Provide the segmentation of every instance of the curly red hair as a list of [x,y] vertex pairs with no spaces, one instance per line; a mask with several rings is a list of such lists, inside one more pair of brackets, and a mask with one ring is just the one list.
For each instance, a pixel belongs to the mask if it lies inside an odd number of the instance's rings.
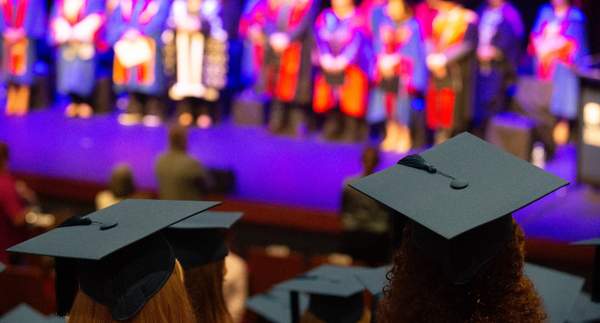
[[393,267],[388,274],[388,284],[384,289],[384,296],[378,307],[378,321],[398,323],[407,322],[473,322],[543,322],[546,318],[542,303],[531,282],[523,273],[524,253],[524,235],[519,226],[513,221],[513,237],[507,241],[505,248],[468,284],[459,286],[453,285],[446,282],[439,266],[426,257],[410,243],[415,223],[407,224],[403,233],[405,242],[395,254]]

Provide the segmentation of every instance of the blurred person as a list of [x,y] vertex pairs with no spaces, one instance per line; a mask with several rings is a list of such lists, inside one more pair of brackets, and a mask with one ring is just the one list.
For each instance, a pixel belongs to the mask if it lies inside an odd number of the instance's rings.
[[[386,5],[375,7],[370,18],[370,27],[372,35],[373,48],[376,55],[376,66],[373,74],[374,86],[371,92],[369,110],[370,121],[381,121],[385,118],[387,122],[385,137],[381,144],[381,150],[404,153],[413,147],[411,132],[424,128],[424,124],[412,120],[421,120],[422,101],[420,106],[418,100],[424,93],[427,80],[427,69],[425,63],[425,47],[418,22],[412,16],[411,9],[404,0],[389,0]],[[413,118],[413,114],[419,115]]]
[[[177,258],[181,263],[185,271],[185,285],[199,322],[212,323],[227,323],[238,322],[242,319],[247,290],[237,290],[236,287],[246,287],[246,285],[240,286],[231,286],[241,279],[241,283],[246,283],[245,262],[238,263],[239,258],[230,258],[231,254],[227,245],[227,232],[231,226],[241,218],[242,214],[238,212],[219,212],[207,211],[173,225],[167,230],[166,235],[172,247]],[[235,313],[229,313],[229,307],[234,304]],[[231,314],[235,314],[235,319]]]
[[127,164],[122,164],[115,167],[112,172],[108,190],[105,190],[98,193],[95,200],[96,202],[96,209],[102,209],[115,204],[125,199],[133,197],[135,195],[136,189],[132,171]]
[[311,104],[313,86],[312,81],[312,71],[311,54],[313,50],[314,42],[313,31],[311,27],[318,12],[320,4],[320,0],[266,0],[259,9],[265,17],[263,24],[255,24],[250,31],[250,37],[263,43],[260,85],[272,98],[269,126],[269,130],[276,134],[299,135],[305,116],[305,108]]
[[569,124],[574,122],[577,117],[577,105],[579,93],[578,79],[574,71],[588,51],[586,40],[586,19],[584,14],[568,0],[552,0],[550,4],[544,5],[539,11],[537,19],[531,32],[530,41],[530,50],[533,54],[535,59],[535,69],[537,77],[542,81],[551,82],[553,90],[550,105],[550,110],[557,120],[553,133],[555,143],[561,145],[568,141],[570,129]]
[[124,125],[130,125],[142,122],[147,126],[157,126],[162,123],[164,116],[164,106],[162,99],[166,91],[166,82],[164,72],[163,50],[164,42],[161,37],[165,28],[170,8],[171,0],[145,0],[139,1],[125,0],[118,3],[107,23],[107,39],[114,49],[113,80],[116,90],[128,94],[129,101],[126,112],[119,116],[119,122]]
[[55,261],[57,314],[61,316],[68,316],[68,322],[195,322],[196,318],[184,284],[184,271],[164,233],[166,227],[216,205],[212,202],[141,200],[126,200],[108,208],[81,217],[75,216],[62,223],[58,228],[10,248],[9,252],[53,256]]
[[248,295],[249,286],[248,285],[248,270],[246,262],[238,255],[232,252],[230,252],[225,258],[225,272],[223,286],[223,296],[230,314],[234,323],[240,323],[243,321]]
[[426,43],[430,42],[433,32],[433,21],[438,12],[436,8],[440,0],[425,0],[420,2],[414,6],[414,17],[418,22],[421,29],[421,33]]
[[323,138],[330,140],[339,140],[353,142],[360,140],[368,101],[369,85],[367,72],[368,68],[367,53],[369,44],[366,37],[366,23],[359,13],[353,0],[333,0],[330,8],[325,9],[318,17],[315,23],[315,35],[318,60],[318,72],[314,83],[313,109],[317,114],[324,115],[326,119],[323,129]]
[[470,128],[473,113],[475,74],[475,54],[477,46],[477,15],[472,11],[463,7],[458,0],[453,1],[439,0],[435,5],[437,12],[432,23],[432,33],[429,44],[426,61],[430,73],[428,89],[426,95],[426,119],[428,127],[435,133],[435,143],[439,143],[457,134]]
[[215,115],[220,92],[225,86],[227,79],[227,66],[228,62],[227,47],[228,34],[223,27],[222,14],[223,8],[220,0],[175,0],[171,8],[171,13],[168,24],[175,34],[176,62],[176,80],[169,92],[170,97],[178,102],[178,122],[185,127],[195,123],[199,128],[207,128],[211,126]]
[[211,186],[210,175],[201,163],[188,154],[188,132],[186,128],[179,125],[173,125],[169,130],[168,137],[169,143],[168,150],[164,153],[160,155],[155,165],[155,173],[157,177],[159,190],[159,198],[170,200],[198,200],[205,195]]
[[361,155],[362,172],[358,175],[347,178],[344,182],[344,187],[342,192],[341,211],[342,226],[344,231],[342,239],[342,252],[349,255],[355,259],[366,262],[371,265],[376,265],[381,264],[390,259],[391,248],[390,225],[390,215],[388,210],[380,204],[361,193],[350,187],[348,183],[360,178],[368,176],[374,173],[379,165],[380,161],[379,151],[374,147],[366,147]]
[[25,115],[29,109],[31,88],[34,82],[34,66],[37,60],[37,41],[43,38],[46,30],[46,2],[41,0],[3,0],[0,5],[2,9],[0,16],[0,31],[2,35],[2,67],[3,81],[7,88],[5,114],[10,115]]
[[487,123],[494,115],[507,109],[509,104],[509,90],[515,85],[517,76],[517,68],[519,63],[521,42],[524,32],[524,27],[519,12],[510,2],[503,0],[488,0],[484,6],[479,10],[480,21],[478,29],[479,39],[477,50],[478,69],[476,91],[476,100],[474,118],[474,127],[480,131],[479,135],[484,135]]
[[89,118],[93,115],[92,97],[96,81],[96,72],[99,55],[97,46],[99,32],[105,23],[104,6],[104,1],[98,0],[64,0],[55,2],[52,10],[50,28],[51,34],[50,38],[51,43],[57,46],[56,64],[57,70],[57,83],[58,91],[69,96],[70,100],[65,112],[68,117],[76,117]]
[[27,211],[23,202],[17,190],[17,181],[11,174],[9,170],[9,150],[7,145],[0,142],[0,262],[5,263],[9,263],[9,256],[5,250],[9,247],[25,239],[24,229],[26,224],[25,218]]

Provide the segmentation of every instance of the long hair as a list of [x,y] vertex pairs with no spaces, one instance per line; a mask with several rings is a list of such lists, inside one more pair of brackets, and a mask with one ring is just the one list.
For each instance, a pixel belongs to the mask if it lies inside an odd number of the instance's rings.
[[[183,271],[179,263],[177,262],[174,270],[170,277],[161,290],[156,293],[144,306],[140,312],[134,317],[126,322],[133,323],[162,322],[185,323],[194,322],[196,319],[183,282]],[[69,323],[112,323],[123,322],[113,320],[107,307],[96,302],[80,290],[77,295],[72,308],[70,312]]]
[[223,294],[224,268],[224,260],[188,269],[185,272],[185,285],[190,296],[190,299],[199,322],[206,323],[232,323],[233,319],[228,311]]
[[513,220],[513,237],[509,239],[501,252],[467,285],[455,286],[445,281],[439,267],[416,249],[411,242],[414,223],[405,226],[403,243],[395,255],[393,267],[388,274],[388,284],[384,289],[384,297],[379,305],[378,316],[380,322],[446,322],[450,323],[459,322],[477,323],[482,322],[543,322],[546,317],[539,298],[532,283],[523,273],[524,249],[524,235],[520,228]]

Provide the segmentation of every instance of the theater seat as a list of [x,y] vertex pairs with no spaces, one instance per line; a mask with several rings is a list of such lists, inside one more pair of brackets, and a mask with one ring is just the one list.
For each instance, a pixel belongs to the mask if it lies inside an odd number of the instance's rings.
[[301,254],[290,250],[287,246],[278,246],[256,247],[249,247],[247,260],[249,269],[250,293],[252,295],[258,293],[264,292],[271,288],[275,284],[294,277],[304,272],[306,268],[304,258]]
[[9,311],[20,303],[26,303],[45,315],[51,314],[56,312],[56,306],[54,292],[54,278],[39,268],[31,266],[9,266],[4,272],[0,273],[0,284],[2,291],[0,294],[0,316]]

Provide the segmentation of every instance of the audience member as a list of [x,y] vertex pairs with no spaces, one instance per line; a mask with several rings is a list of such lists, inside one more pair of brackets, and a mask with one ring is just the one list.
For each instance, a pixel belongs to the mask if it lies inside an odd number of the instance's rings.
[[342,251],[356,259],[364,261],[371,264],[379,264],[389,260],[390,248],[391,247],[389,229],[390,225],[390,218],[388,210],[382,205],[347,185],[347,183],[353,180],[367,176],[374,173],[380,161],[379,151],[373,147],[367,147],[362,154],[362,174],[348,178],[345,182],[342,195],[342,204],[341,209],[342,215],[342,223],[344,230]]
[[9,263],[9,257],[5,250],[9,247],[20,242],[25,238],[23,230],[26,224],[25,217],[26,213],[26,209],[17,189],[17,181],[11,174],[9,170],[9,149],[7,145],[0,142],[0,263]]
[[174,125],[169,130],[169,149],[158,158],[155,169],[159,187],[159,198],[173,200],[198,200],[205,195],[210,185],[209,175],[201,163],[189,155],[187,151],[188,145],[188,133],[186,128],[178,125]]
[[130,168],[127,164],[122,164],[115,167],[112,172],[108,190],[101,191],[96,197],[96,209],[103,209],[119,202],[124,199],[134,196],[136,190],[132,172]]

